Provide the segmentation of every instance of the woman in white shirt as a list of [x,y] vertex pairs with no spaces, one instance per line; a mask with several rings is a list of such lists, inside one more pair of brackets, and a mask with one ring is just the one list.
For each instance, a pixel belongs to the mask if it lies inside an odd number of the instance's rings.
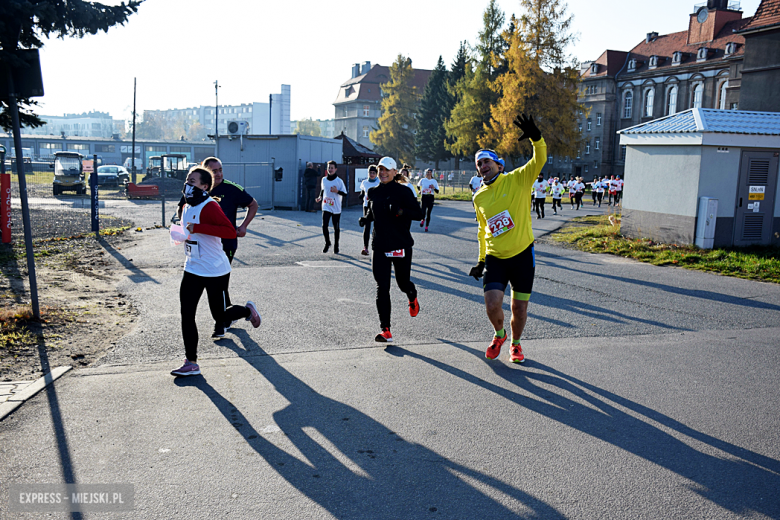
[[425,226],[425,232],[428,232],[428,227],[430,223],[431,214],[434,204],[435,197],[434,193],[439,193],[439,186],[437,182],[433,177],[433,171],[429,167],[425,172],[425,177],[418,182],[418,186],[421,190],[421,204],[425,217],[420,222],[420,227]]

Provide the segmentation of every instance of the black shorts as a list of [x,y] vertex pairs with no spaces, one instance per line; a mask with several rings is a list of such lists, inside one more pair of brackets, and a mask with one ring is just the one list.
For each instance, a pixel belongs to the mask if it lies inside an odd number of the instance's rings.
[[532,244],[522,252],[508,259],[500,259],[486,254],[483,284],[484,291],[495,290],[505,291],[507,284],[511,284],[512,298],[517,300],[528,301],[532,292],[535,270],[535,260],[534,245]]

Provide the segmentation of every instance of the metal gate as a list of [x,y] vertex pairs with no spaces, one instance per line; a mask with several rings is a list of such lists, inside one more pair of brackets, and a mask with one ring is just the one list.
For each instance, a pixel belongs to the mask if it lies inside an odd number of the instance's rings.
[[231,162],[222,163],[224,179],[234,182],[242,186],[249,194],[253,196],[258,203],[259,209],[264,210],[272,210],[274,207],[274,162],[245,162],[243,163]]
[[771,240],[774,214],[775,197],[777,182],[779,153],[771,151],[742,151],[736,207],[736,215],[734,241],[734,246],[763,245],[770,244]]

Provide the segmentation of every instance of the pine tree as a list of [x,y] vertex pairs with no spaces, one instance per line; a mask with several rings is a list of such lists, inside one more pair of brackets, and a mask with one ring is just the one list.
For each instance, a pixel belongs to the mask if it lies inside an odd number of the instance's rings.
[[567,31],[572,17],[565,18],[565,8],[559,0],[522,0],[526,11],[513,34],[506,32],[505,37],[509,42],[509,47],[505,55],[509,71],[497,79],[494,88],[502,93],[500,100],[492,108],[489,129],[480,141],[483,146],[493,144],[499,153],[514,159],[531,154],[531,148],[528,142],[519,143],[520,130],[511,122],[516,115],[522,113],[533,114],[547,144],[549,155],[575,155],[581,138],[576,128],[577,113],[582,107],[577,101],[578,66],[564,66],[560,60],[564,59],[566,50],[574,37]]
[[[81,38],[88,34],[97,34],[100,30],[105,32],[117,24],[124,24],[130,15],[137,12],[137,8],[145,0],[130,0],[114,7],[96,2],[76,0],[1,0],[0,5],[0,62],[7,63],[12,66],[18,66],[18,59],[13,55],[14,51],[22,49],[38,49],[45,45],[39,37],[49,37],[53,35],[62,38],[67,36]],[[30,99],[17,99],[21,126],[38,127],[44,124],[32,110],[38,104]],[[11,124],[11,116],[5,101],[0,101],[0,127],[10,132]]]
[[480,142],[485,140],[486,123],[490,120],[491,106],[497,102],[500,92],[491,86],[498,75],[495,66],[505,46],[501,31],[505,21],[505,14],[498,8],[496,0],[491,0],[483,15],[483,27],[478,36],[476,63],[474,67],[468,66],[465,75],[457,81],[451,92],[457,100],[445,125],[448,138],[447,148],[453,154],[461,157],[475,153],[480,147]]
[[415,157],[415,132],[417,128],[416,114],[420,97],[416,87],[412,83],[414,76],[411,59],[399,54],[396,60],[390,68],[390,81],[381,85],[383,99],[381,104],[382,112],[377,124],[378,128],[370,133],[370,138],[379,152],[394,158],[400,163],[404,162],[413,165]]
[[448,79],[448,73],[441,55],[427,82],[418,113],[418,129],[415,139],[417,157],[427,161],[434,161],[438,170],[439,161],[448,159],[450,155],[445,147],[446,133],[444,127],[444,122],[449,116],[450,96],[447,89]]

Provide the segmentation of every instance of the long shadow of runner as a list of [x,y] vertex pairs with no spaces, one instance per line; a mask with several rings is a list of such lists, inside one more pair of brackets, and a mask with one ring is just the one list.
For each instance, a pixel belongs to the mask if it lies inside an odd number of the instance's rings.
[[[232,341],[223,344],[241,355],[260,354],[243,358],[273,385],[291,404],[273,414],[275,423],[306,459],[299,459],[270,442],[251,425],[252,421],[212,386],[204,376],[174,380],[178,386],[191,386],[201,389],[226,419],[255,451],[290,484],[338,518],[406,519],[427,518],[434,512],[447,518],[466,517],[485,519],[530,518],[564,518],[553,507],[509,484],[447,459],[425,447],[405,440],[382,424],[355,408],[319,394],[285,369],[272,357],[267,355],[246,335],[241,334],[242,348]],[[526,515],[519,514],[463,480],[477,481],[482,488],[491,488],[514,499],[531,511]],[[325,439],[326,447],[316,441]]]
[[[526,361],[522,370],[499,363],[489,363],[495,374],[516,386],[519,391],[504,388],[436,360],[399,347],[393,347],[387,352],[399,356],[410,356],[490,391],[536,413],[611,444],[692,481],[691,489],[705,498],[734,513],[744,514],[748,511],[754,511],[772,518],[780,518],[780,501],[776,500],[777,491],[780,487],[780,461],[748,450],[695,430],[661,413],[582,381],[533,360]],[[702,453],[669,434],[641,419],[628,414],[614,405],[619,405],[688,437],[722,451],[739,460],[730,460]],[[461,344],[440,339],[440,341],[474,355],[483,363],[482,352]],[[559,394],[536,383],[558,388]]]

